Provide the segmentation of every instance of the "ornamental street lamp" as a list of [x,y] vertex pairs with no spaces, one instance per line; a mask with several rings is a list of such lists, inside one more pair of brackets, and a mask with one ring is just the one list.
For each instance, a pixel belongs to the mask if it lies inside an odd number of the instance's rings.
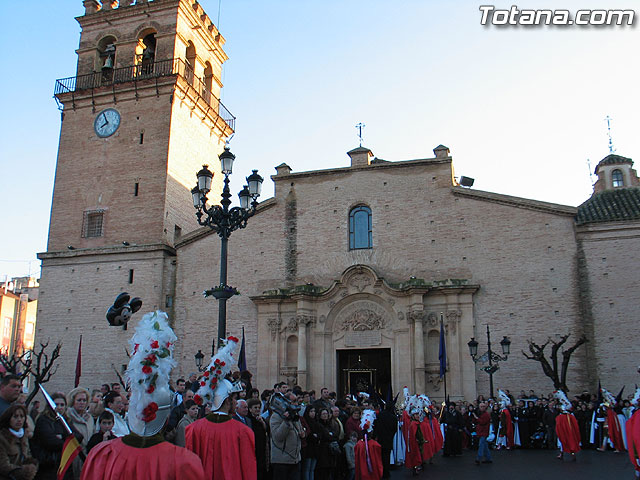
[[222,340],[226,337],[226,300],[239,292],[227,284],[227,252],[228,238],[234,230],[246,227],[248,219],[255,214],[257,206],[257,199],[260,195],[263,179],[254,169],[252,174],[246,178],[247,184],[239,194],[240,207],[229,208],[231,204],[231,196],[229,186],[229,176],[232,172],[233,164],[235,157],[230,151],[227,145],[219,157],[221,164],[221,170],[224,175],[224,186],[221,196],[220,205],[209,206],[207,196],[211,189],[213,174],[205,164],[197,174],[197,184],[191,191],[197,219],[199,224],[208,227],[219,235],[221,239],[220,278],[220,285],[204,292],[204,296],[214,296],[219,302],[218,339],[218,348],[220,348]]
[[478,342],[472,337],[468,344],[470,355],[475,363],[488,363],[488,365],[479,368],[489,374],[490,380],[490,397],[494,397],[493,375],[499,368],[498,363],[501,361],[506,361],[510,352],[510,346],[511,342],[506,335],[504,336],[500,343],[502,349],[503,357],[492,351],[491,347],[490,332],[489,326],[487,323],[487,343],[488,351],[478,357]]
[[205,356],[200,349],[195,355],[194,354],[196,366],[199,372],[201,372],[205,369],[202,368],[203,360]]

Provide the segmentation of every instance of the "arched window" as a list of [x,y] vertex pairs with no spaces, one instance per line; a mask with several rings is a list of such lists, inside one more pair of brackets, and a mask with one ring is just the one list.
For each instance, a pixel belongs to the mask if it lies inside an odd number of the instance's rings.
[[140,34],[136,48],[136,55],[135,64],[139,66],[138,74],[147,75],[153,73],[153,66],[155,61],[156,47],[156,32],[152,30],[147,29]]
[[186,50],[186,60],[185,77],[190,84],[193,84],[194,74],[196,62],[196,51],[195,47],[191,41],[189,41]]
[[286,343],[285,361],[285,365],[291,367],[297,367],[298,361],[298,339],[296,335],[292,335],[287,338]]
[[213,70],[211,65],[208,61],[205,63],[204,76],[204,90],[202,93],[202,97],[208,102],[206,103],[211,103],[211,92],[212,86]]
[[612,171],[612,186],[615,188],[624,186],[624,182],[622,170],[617,169]]
[[102,78],[103,82],[110,82],[113,77],[113,70],[115,66],[116,56],[116,38],[112,36],[108,36],[101,39],[98,44],[98,50],[99,68],[102,73]]
[[353,208],[349,214],[349,249],[363,249],[372,248],[372,218],[371,209],[366,206],[362,205]]

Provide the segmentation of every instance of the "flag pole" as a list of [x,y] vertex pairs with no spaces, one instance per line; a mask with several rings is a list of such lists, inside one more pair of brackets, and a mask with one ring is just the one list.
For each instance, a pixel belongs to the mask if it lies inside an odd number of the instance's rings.
[[444,401],[446,402],[448,397],[447,393],[447,389],[446,362],[446,346],[444,337],[443,316],[443,311],[440,314],[440,326],[441,330],[440,335],[440,350],[439,354],[441,363],[441,371],[444,381]]

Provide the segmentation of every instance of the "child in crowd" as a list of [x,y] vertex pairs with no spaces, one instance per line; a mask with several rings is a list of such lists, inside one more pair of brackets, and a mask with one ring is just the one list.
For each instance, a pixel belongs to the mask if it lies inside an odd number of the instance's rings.
[[355,446],[358,440],[358,434],[356,431],[352,431],[347,442],[345,443],[344,448],[347,463],[348,471],[348,480],[354,480],[355,476]]
[[99,425],[100,431],[94,434],[90,439],[87,445],[87,453],[95,446],[101,442],[111,440],[117,438],[111,431],[113,427],[114,423],[114,417],[112,413],[105,410],[99,417]]

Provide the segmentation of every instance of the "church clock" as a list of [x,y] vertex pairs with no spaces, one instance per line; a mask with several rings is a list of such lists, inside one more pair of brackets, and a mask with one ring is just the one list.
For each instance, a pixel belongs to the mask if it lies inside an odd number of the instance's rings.
[[114,134],[117,130],[120,124],[120,115],[118,111],[112,108],[108,108],[100,112],[94,120],[94,131],[98,137],[105,138]]

